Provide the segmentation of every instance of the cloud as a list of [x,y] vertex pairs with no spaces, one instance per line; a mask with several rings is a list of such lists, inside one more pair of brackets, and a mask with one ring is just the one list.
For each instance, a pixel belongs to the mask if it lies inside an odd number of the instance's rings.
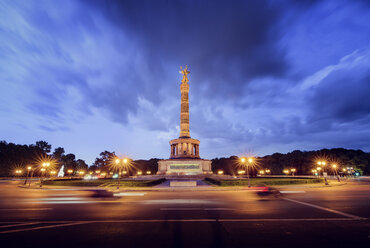
[[[370,48],[366,47],[354,51],[346,55],[333,65],[329,65],[303,79],[296,87],[287,87],[273,88],[274,95],[271,99],[263,101],[259,104],[247,104],[248,108],[237,107],[230,105],[220,105],[215,109],[204,108],[196,116],[198,132],[212,149],[206,151],[217,156],[225,151],[225,144],[233,147],[233,150],[242,153],[249,149],[263,153],[273,152],[280,149],[286,150],[299,149],[318,149],[324,147],[339,147],[368,148],[370,137],[370,74],[368,69],[370,64]],[[259,91],[258,86],[254,92],[254,97],[251,102],[258,96],[262,99],[266,99],[269,91]],[[272,82],[259,82],[259,85],[273,85]]]
[[0,104],[2,132],[22,140],[28,132],[28,139],[52,139],[56,133],[61,146],[70,142],[65,137],[80,139],[74,148],[83,146],[87,155],[90,146],[95,145],[92,150],[123,147],[138,156],[155,155],[160,149],[161,157],[167,156],[167,141],[178,136],[180,104],[180,81],[179,66],[188,64],[190,68],[190,123],[192,136],[201,140],[202,152],[208,157],[225,156],[251,149],[261,154],[289,149],[300,149],[350,145],[356,148],[369,147],[369,90],[368,5],[351,1],[339,4],[334,1],[290,1],[286,2],[264,1],[67,1],[62,2],[38,1],[33,2],[1,1],[0,6],[0,72]]
[[340,59],[338,63],[334,65],[329,65],[310,76],[305,79],[301,85],[301,88],[304,90],[316,85],[320,83],[325,79],[331,74],[335,73],[335,72],[343,69],[351,74],[350,70],[363,65],[367,66],[370,60],[370,47],[366,47],[361,49],[357,49],[353,52],[351,54],[347,55]]
[[148,62],[151,66],[151,73],[156,76],[155,69],[163,73],[184,64],[189,64],[191,69],[191,79],[195,87],[203,97],[231,97],[240,96],[240,89],[252,79],[257,77],[274,76],[280,76],[284,74],[288,67],[283,51],[276,46],[279,38],[278,24],[281,10],[277,6],[273,6],[266,1],[255,1],[251,2],[235,1],[231,4],[221,1],[204,2],[190,1],[146,1],[142,2],[132,1],[95,1],[96,7],[121,30],[129,33],[130,37],[138,43]]
[[310,90],[314,91],[309,94],[307,99],[311,104],[311,112],[308,119],[312,122],[320,120],[329,120],[333,123],[343,123],[354,122],[366,119],[370,120],[370,74],[369,70],[370,62],[370,47],[369,47],[356,51],[340,60],[338,65],[332,67],[336,70],[333,70]]

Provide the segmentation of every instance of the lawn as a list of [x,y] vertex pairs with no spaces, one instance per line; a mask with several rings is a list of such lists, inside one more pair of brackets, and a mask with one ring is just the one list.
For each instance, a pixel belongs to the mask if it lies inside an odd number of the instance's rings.
[[[250,180],[251,186],[272,185],[280,185],[301,184],[323,183],[323,179],[319,178],[251,178]],[[205,181],[210,184],[221,186],[247,186],[248,184],[248,180],[246,179],[222,179],[206,178]]]
[[[71,179],[58,179],[54,180],[46,180],[42,183],[45,185],[62,186],[85,186],[89,187],[106,186],[116,186],[117,184],[117,179],[103,179],[91,180]],[[161,178],[163,179],[149,180],[121,180],[120,182],[120,186],[125,187],[149,187],[157,185],[165,181],[167,179]]]

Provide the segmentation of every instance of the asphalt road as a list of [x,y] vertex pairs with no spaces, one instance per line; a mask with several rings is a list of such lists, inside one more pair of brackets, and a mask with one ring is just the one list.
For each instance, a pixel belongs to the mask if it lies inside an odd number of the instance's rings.
[[353,182],[343,186],[315,188],[295,187],[282,188],[283,197],[260,198],[255,192],[246,190],[221,190],[135,191],[125,191],[113,198],[94,198],[91,191],[79,189],[54,189],[50,188],[36,189],[19,188],[15,182],[1,182],[0,187],[0,247],[370,247],[370,184]]

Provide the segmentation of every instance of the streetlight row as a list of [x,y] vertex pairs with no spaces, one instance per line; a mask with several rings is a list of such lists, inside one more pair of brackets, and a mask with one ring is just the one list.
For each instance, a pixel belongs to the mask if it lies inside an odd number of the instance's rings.
[[[106,172],[96,172],[95,170],[95,173],[95,174],[103,176],[106,176],[108,173]],[[86,172],[84,171],[76,171],[77,174],[82,176],[86,174]],[[15,174],[19,175],[23,174],[23,170],[15,170]],[[54,171],[49,171],[50,174],[53,175],[57,174],[57,171],[53,170]],[[129,172],[127,171],[122,171],[118,174],[125,175]],[[71,174],[75,171],[70,169],[68,171],[67,169],[67,174]],[[152,171],[148,171],[150,170],[144,172],[148,175],[152,174]],[[42,167],[40,171],[46,173],[46,169]],[[142,175],[143,173],[143,171],[139,171],[138,170],[137,175]],[[87,173],[91,175],[94,173],[94,172],[91,171]],[[111,171],[109,173],[111,175],[115,173]]]
[[[259,170],[258,173],[259,175],[270,174],[271,174],[271,170],[270,169],[267,169],[263,170]],[[291,169],[287,169],[283,170],[283,173],[288,174],[297,172],[295,171],[297,170],[293,168]],[[246,173],[246,170],[239,170],[238,169],[237,174],[242,175]],[[217,174],[222,175],[224,174],[224,171],[223,170],[219,170],[218,169]]]
[[[42,162],[39,166],[33,167],[35,166],[27,166],[27,170],[29,171],[34,170],[38,168],[40,168],[40,172],[44,172],[51,167],[52,163],[50,162]],[[23,173],[23,169],[16,169],[14,173],[19,175]],[[85,171],[83,170],[79,170],[78,169],[77,174],[84,175],[85,173]],[[127,158],[123,158],[122,160],[124,164],[128,163],[129,159]],[[75,171],[71,169],[68,169],[66,173],[71,174]],[[118,158],[116,158],[115,161],[116,164],[120,162],[121,160]],[[49,172],[51,173],[49,174],[55,174],[58,172],[54,170],[53,170]],[[94,172],[98,174],[100,173],[100,170],[98,170]],[[147,172],[147,174],[150,174],[148,171]],[[127,173],[127,171],[123,172],[126,173]],[[92,174],[91,171],[90,174]]]
[[[249,167],[253,165],[255,162],[255,158],[253,157],[242,157],[240,158],[239,159],[241,164],[245,167],[246,167],[246,170],[239,170],[238,169],[237,174],[241,175],[246,173],[247,172],[249,178]],[[323,160],[321,160],[316,162],[319,167],[316,167],[318,168],[312,170],[313,173],[320,173],[321,169],[322,171],[328,163]],[[294,168],[290,168],[292,169],[285,169],[284,168],[283,173],[288,175],[288,174],[292,173],[293,177],[297,170]],[[339,167],[337,163],[333,163],[332,162],[331,167],[335,172],[338,178],[338,181],[340,181],[339,176],[337,171]],[[272,172],[268,169],[264,170],[259,170],[259,175],[262,175],[271,173]],[[344,172],[348,171],[348,173],[354,169],[351,167],[347,167],[347,169],[343,167],[342,171]],[[218,170],[217,173],[219,175],[223,175],[225,171],[221,170]]]

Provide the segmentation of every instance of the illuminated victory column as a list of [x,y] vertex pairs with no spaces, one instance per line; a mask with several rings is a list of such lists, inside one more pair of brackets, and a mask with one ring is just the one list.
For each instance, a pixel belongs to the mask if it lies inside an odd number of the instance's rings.
[[189,96],[188,98],[189,92],[189,83],[188,85],[189,80],[188,80],[187,76],[190,72],[187,69],[187,65],[185,69],[180,71],[181,74],[183,74],[182,82],[180,86],[181,92],[181,104],[180,125],[180,138],[190,138],[189,121]]
[[158,163],[159,167],[158,174],[175,174],[179,175],[206,174],[211,173],[211,161],[209,160],[200,159],[199,152],[199,147],[200,141],[196,139],[192,139],[190,136],[189,121],[189,83],[188,74],[190,73],[186,65],[185,69],[181,69],[180,73],[183,75],[180,86],[181,94],[180,128],[180,134],[179,138],[170,141],[171,150],[170,155],[170,159],[164,160],[160,160]]
[[170,141],[171,149],[171,154],[170,158],[185,158],[183,157],[192,158],[199,158],[199,140],[193,139],[190,137],[189,122],[189,83],[188,85],[189,80],[187,76],[190,72],[188,70],[187,65],[186,68],[180,72],[183,76],[180,87],[181,93],[181,101],[180,124],[180,134],[179,138]]

